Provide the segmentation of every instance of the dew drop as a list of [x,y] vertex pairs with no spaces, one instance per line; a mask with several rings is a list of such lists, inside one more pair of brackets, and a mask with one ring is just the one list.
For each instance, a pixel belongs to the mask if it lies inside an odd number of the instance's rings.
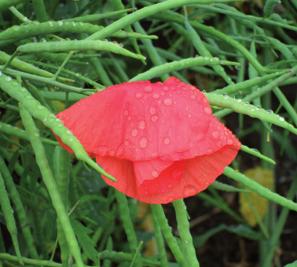
[[164,200],[165,204],[166,203],[172,202],[173,198],[172,196],[166,196]]
[[216,131],[212,132],[212,134],[213,138],[217,139],[219,137],[219,133]]
[[188,114],[188,117],[191,118],[192,116],[192,114]]
[[145,127],[145,121],[140,121],[138,125],[138,128],[143,130]]
[[142,93],[136,93],[135,96],[138,100],[139,99],[142,97]]
[[133,137],[137,136],[138,132],[138,130],[137,129],[133,129],[131,133],[131,134]]
[[128,116],[129,114],[128,110],[125,110],[124,113],[125,116]]
[[151,117],[151,119],[154,123],[155,122],[158,120],[158,116],[155,115]]
[[153,96],[154,99],[158,99],[159,98],[159,94],[158,93],[154,93]]
[[168,98],[165,98],[163,102],[164,104],[168,106],[172,104],[172,99]]
[[194,99],[192,100],[196,99],[196,95],[194,94],[192,94],[191,97],[191,99]]
[[169,87],[165,86],[162,88],[166,91],[170,90],[169,89]]
[[207,114],[211,114],[211,108],[209,107],[205,107],[204,110],[205,113]]
[[147,147],[148,141],[146,137],[142,137],[140,140],[139,145],[142,149],[143,148]]
[[151,173],[154,178],[158,177],[159,174],[158,173],[156,170],[153,170],[152,173]]
[[184,192],[185,196],[189,196],[193,195],[197,192],[196,188],[192,185],[187,185],[186,187],[185,185]]
[[230,139],[228,139],[227,142],[228,145],[232,145],[233,143],[234,142]]
[[152,87],[150,86],[146,86],[144,89],[144,91],[148,93],[152,91]]
[[170,139],[168,137],[163,140],[164,144],[168,145],[169,143],[170,145]]
[[149,111],[150,111],[150,114],[154,115],[156,113],[156,109],[153,107],[151,107]]

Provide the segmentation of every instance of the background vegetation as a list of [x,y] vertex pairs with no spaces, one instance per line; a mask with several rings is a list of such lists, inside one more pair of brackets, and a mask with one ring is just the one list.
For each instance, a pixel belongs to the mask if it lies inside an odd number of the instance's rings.
[[[206,0],[129,1],[53,0],[0,0],[0,198],[0,266],[111,266],[198,266],[183,255],[191,247],[182,236],[188,225],[176,227],[175,210],[179,216],[180,207],[169,205],[151,207],[125,197],[106,186],[100,178],[101,169],[88,157],[79,143],[55,118],[55,114],[82,98],[108,86],[126,81],[143,79],[162,80],[173,75],[204,90],[216,115],[237,135],[243,145],[235,162],[216,183],[204,192],[185,201],[188,207],[192,237],[201,267],[232,266],[248,267],[295,266],[297,234],[296,219],[297,204],[292,201],[296,195],[297,185],[296,175],[297,157],[296,70],[297,52],[296,39],[297,2],[293,0],[216,1]],[[59,147],[51,131],[55,131],[75,151],[75,156],[70,155]]]

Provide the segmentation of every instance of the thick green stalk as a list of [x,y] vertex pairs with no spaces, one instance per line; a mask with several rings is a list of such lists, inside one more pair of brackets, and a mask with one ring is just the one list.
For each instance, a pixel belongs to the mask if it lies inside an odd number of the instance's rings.
[[190,225],[188,220],[188,216],[186,206],[183,200],[178,200],[172,203],[175,209],[177,224],[178,229],[181,240],[182,251],[185,253],[187,262],[189,267],[198,267],[200,266],[197,258],[195,248],[193,242],[192,236],[190,232]]
[[[138,245],[137,237],[136,234],[130,214],[127,198],[121,192],[115,191],[115,195],[117,200],[119,209],[120,217],[122,221],[127,238],[130,249],[132,252],[136,252]],[[142,266],[141,259],[140,257],[137,257],[136,262],[136,266]]]
[[176,260],[179,265],[183,267],[186,267],[186,261],[182,252],[178,244],[177,239],[173,236],[171,228],[168,223],[167,219],[164,213],[163,209],[161,205],[151,205],[151,208],[154,215],[156,217],[161,229],[163,235],[165,240],[166,240],[167,244]]
[[64,205],[54,178],[47,159],[45,150],[43,146],[39,136],[39,132],[30,114],[23,105],[20,105],[20,112],[23,123],[30,138],[31,143],[35,154],[37,163],[41,172],[43,180],[46,186],[58,218],[60,222],[66,239],[70,250],[72,254],[76,261],[77,267],[84,267],[80,250],[74,231],[72,227]]

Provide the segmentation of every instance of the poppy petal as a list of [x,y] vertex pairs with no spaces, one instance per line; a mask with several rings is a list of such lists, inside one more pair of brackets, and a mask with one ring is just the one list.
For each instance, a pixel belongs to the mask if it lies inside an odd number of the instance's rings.
[[138,161],[134,162],[134,170],[137,183],[140,185],[145,181],[154,179],[159,176],[162,171],[168,167],[174,162],[170,161],[164,161],[159,159],[155,159],[155,160],[142,161]]
[[[163,82],[151,83],[147,81],[125,83],[113,86],[80,101],[56,116],[62,120],[64,124],[80,141],[91,156],[108,172],[117,178],[118,182],[113,182],[103,177],[105,181],[127,195],[148,203],[166,203],[196,194],[209,186],[223,171],[225,167],[234,159],[240,148],[240,143],[232,133],[218,120],[214,117],[205,95],[196,88],[172,77]],[[70,149],[62,144],[68,151]]]
[[195,195],[204,190],[221,174],[222,174],[225,167],[230,164],[235,157],[238,151],[236,147],[232,145],[227,145],[212,154],[200,156],[187,160],[178,161],[173,163],[162,171],[159,176],[152,179],[146,179],[139,183],[138,179],[135,175],[135,166],[133,169],[133,163],[125,160],[109,157],[97,157],[97,162],[111,174],[118,178],[118,182],[113,182],[103,176],[105,181],[127,195],[146,203],[165,204],[176,200]]
[[138,195],[138,186],[136,185],[133,166],[133,163],[130,161],[113,157],[106,156],[102,157],[101,156],[97,156],[96,158],[96,162],[104,168],[107,172],[115,177],[117,177],[117,182],[113,182],[109,179],[104,176],[102,176],[106,183],[118,189],[119,191],[124,193],[129,196],[133,197]]
[[[162,157],[166,160],[180,160],[183,152],[189,150],[189,146],[203,140],[208,128],[211,110],[204,95],[192,86],[181,82],[174,78],[170,78],[164,83],[152,83],[148,81],[125,83],[107,88],[102,92],[97,93],[78,102],[57,115],[80,141],[91,156],[100,155],[108,155],[138,161],[153,159],[157,156]],[[198,153],[206,153],[198,149]]]

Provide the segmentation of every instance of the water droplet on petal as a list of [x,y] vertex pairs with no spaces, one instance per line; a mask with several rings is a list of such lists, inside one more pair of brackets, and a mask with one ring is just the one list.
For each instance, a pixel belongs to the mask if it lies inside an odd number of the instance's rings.
[[219,137],[219,133],[216,131],[212,132],[213,139],[214,137],[215,139]]
[[159,94],[158,93],[154,93],[153,96],[154,99],[158,99],[159,98]]
[[166,203],[172,202],[173,198],[172,196],[166,196],[164,200],[165,204]]
[[228,145],[232,145],[233,143],[234,142],[230,139],[228,139],[227,142]]
[[145,127],[145,121],[140,121],[138,125],[139,130],[140,129],[144,129]]
[[191,97],[191,99],[196,99],[196,98],[195,94],[192,94]]
[[142,93],[136,93],[135,96],[138,100],[139,99],[142,97]]
[[205,113],[207,114],[211,114],[211,108],[209,107],[205,107],[204,110]]
[[152,91],[152,87],[150,86],[146,86],[144,89],[144,91],[148,93]]
[[139,145],[142,149],[143,148],[147,147],[148,141],[146,137],[142,137],[140,140]]
[[168,145],[169,143],[170,145],[170,139],[168,137],[163,140],[164,144]]
[[169,87],[165,86],[162,88],[166,91],[169,90]]
[[125,116],[128,116],[129,114],[128,110],[125,110],[124,113]]
[[153,107],[151,107],[149,111],[150,111],[150,114],[154,115],[156,113],[156,109]]
[[163,102],[164,104],[168,106],[172,104],[172,99],[168,98],[165,98]]
[[184,194],[187,196],[190,196],[196,194],[197,190],[196,189],[193,185],[189,185],[185,186],[184,190]]
[[154,122],[158,120],[158,116],[155,115],[151,117],[151,120]]
[[157,171],[153,170],[152,173],[151,173],[154,178],[158,177],[159,175]]
[[131,134],[133,137],[137,136],[138,132],[138,130],[137,129],[133,129],[131,133]]

